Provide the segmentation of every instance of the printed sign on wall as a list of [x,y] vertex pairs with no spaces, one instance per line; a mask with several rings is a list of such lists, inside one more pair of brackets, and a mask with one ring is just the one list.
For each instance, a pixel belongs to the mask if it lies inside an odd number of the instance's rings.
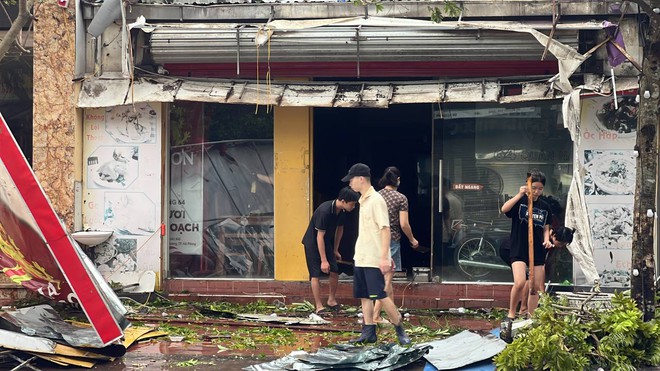
[[[636,174],[636,160],[633,153],[636,138],[637,120],[637,104],[634,96],[623,96],[618,98],[616,106],[613,97],[586,98],[582,102],[581,125],[581,141],[578,154],[584,167],[584,191],[588,209],[594,250],[594,260],[603,286],[630,287],[630,269],[632,249],[632,238],[633,208]],[[586,280],[576,265],[576,284],[586,284]]]
[[85,229],[114,231],[112,237],[105,242],[92,248],[94,262],[107,280],[122,282],[148,270],[159,271],[161,251],[160,245],[161,195],[161,172],[162,166],[160,124],[161,120],[161,109],[160,104],[139,104],[86,110],[84,116],[83,145],[84,167],[83,190],[83,224]]

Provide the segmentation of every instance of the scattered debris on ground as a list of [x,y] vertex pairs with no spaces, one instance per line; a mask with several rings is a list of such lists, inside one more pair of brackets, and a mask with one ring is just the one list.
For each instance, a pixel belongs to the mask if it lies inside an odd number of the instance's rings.
[[[41,305],[31,305],[25,308],[8,310],[0,316],[2,328],[17,335],[41,339],[43,349],[17,349],[6,347],[0,348],[0,362],[15,366],[26,360],[37,367],[47,360],[52,364],[90,367],[111,362],[113,358],[122,357],[122,352],[131,351],[131,344],[149,338],[159,342],[172,352],[191,355],[190,359],[173,362],[171,367],[191,367],[198,369],[211,366],[202,362],[218,362],[215,357],[226,359],[237,357],[253,359],[255,364],[273,360],[300,351],[313,356],[323,349],[343,347],[361,331],[360,307],[345,305],[338,311],[319,316],[314,313],[314,307],[310,302],[284,304],[280,302],[268,303],[261,301],[240,305],[223,302],[173,302],[155,292],[146,297],[120,297],[127,310],[126,318],[133,324],[126,331],[126,340],[121,346],[114,344],[110,350],[95,351],[82,346],[86,337],[70,334],[90,330],[85,318],[78,308]],[[483,310],[442,311],[432,310],[408,310],[401,308],[409,335],[418,346],[459,333],[466,328],[484,334],[496,326],[502,313]],[[378,324],[380,342],[373,345],[378,349],[389,346],[388,342],[396,338],[392,324]],[[35,324],[24,317],[27,312],[31,319],[40,318]],[[200,348],[209,358],[199,358]],[[43,323],[44,318],[50,318],[51,323]],[[30,333],[21,332],[21,327]]]
[[334,347],[322,348],[311,354],[304,351],[295,351],[284,357],[273,361],[244,368],[248,371],[306,370],[326,370],[339,368],[346,369],[379,370],[392,370],[406,366],[422,358],[430,350],[430,345],[417,345],[409,347],[404,347],[394,344],[389,345],[367,346],[338,345]]
[[124,331],[124,338],[122,342],[103,346],[96,346],[96,337],[93,329],[89,323],[76,321],[64,321],[50,305],[38,305],[10,311],[6,311],[0,315],[0,366],[16,364],[21,367],[38,369],[30,364],[39,360],[45,361],[62,366],[74,366],[84,368],[91,368],[99,363],[108,362],[123,356],[131,345],[139,341],[166,336],[167,332],[159,331],[156,327],[140,326],[135,326],[128,328]]

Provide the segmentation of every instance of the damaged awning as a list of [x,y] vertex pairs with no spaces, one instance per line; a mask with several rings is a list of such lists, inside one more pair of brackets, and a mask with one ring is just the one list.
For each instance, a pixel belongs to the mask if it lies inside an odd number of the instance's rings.
[[[547,81],[518,82],[522,94],[503,96],[499,81],[494,78],[464,82],[450,82],[439,80],[407,82],[290,82],[266,80],[217,80],[151,75],[130,79],[106,79],[98,77],[84,80],[78,104],[82,108],[114,106],[140,102],[172,102],[176,100],[278,106],[337,107],[362,107],[385,108],[391,104],[463,102],[490,102],[507,103],[560,98],[573,91],[569,78],[591,54],[580,54],[575,47],[579,30],[603,30],[603,23],[594,21],[554,24],[545,22],[444,22],[439,24],[428,21],[377,17],[354,17],[322,20],[278,20],[262,24],[197,23],[193,24],[150,24],[143,17],[130,26],[151,34],[150,51],[155,63],[236,63],[237,75],[242,62],[259,60],[259,49],[263,47],[269,62],[315,61],[322,62],[326,53],[331,63],[338,62],[334,58],[357,61],[357,77],[360,69],[360,61],[390,61],[402,56],[407,61],[456,59],[460,61],[482,60],[486,54],[490,61],[498,53],[508,53],[503,60],[538,60],[545,48],[557,61],[559,73]],[[552,38],[541,32],[557,26]],[[490,34],[503,38],[497,42],[487,40]],[[464,32],[475,33],[462,39]],[[562,39],[562,32],[573,35]],[[226,45],[217,39],[226,37]],[[342,52],[351,57],[342,59]],[[209,60],[199,60],[208,54]],[[162,46],[156,45],[161,37]],[[344,29],[339,34],[336,27]]]
[[[112,79],[93,78],[83,81],[77,107],[84,108],[108,107],[143,102],[162,102],[189,101],[234,104],[267,105],[285,107],[308,107],[387,108],[390,104],[480,102],[509,103],[561,98],[563,95],[552,89],[548,83],[538,82],[520,82],[521,94],[502,96],[502,85],[496,81],[455,82],[431,81],[405,82],[398,81],[384,82],[294,82],[289,83],[280,81],[268,83],[251,80],[196,80],[172,77],[140,77],[133,80],[127,79]],[[621,78],[616,80],[618,90],[637,87],[637,78]],[[604,94],[610,94],[611,90],[610,83],[600,83],[582,88]]]
[[500,88],[496,82],[464,83],[447,84],[442,82],[414,83],[397,82],[371,83],[338,82],[334,83],[313,82],[307,83],[293,83],[275,82],[268,84],[257,81],[210,80],[199,81],[162,77],[149,78],[128,79],[116,80],[92,79],[84,80],[78,103],[79,107],[87,108],[113,106],[142,102],[172,102],[177,100],[237,104],[251,104],[281,106],[341,107],[363,107],[386,108],[391,104],[410,103],[453,102],[497,102]]

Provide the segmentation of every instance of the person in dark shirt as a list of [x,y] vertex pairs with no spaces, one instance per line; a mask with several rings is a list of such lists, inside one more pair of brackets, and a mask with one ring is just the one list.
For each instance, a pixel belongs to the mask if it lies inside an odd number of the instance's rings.
[[[527,185],[521,186],[519,193],[504,203],[501,210],[507,217],[512,218],[510,258],[514,281],[510,296],[510,304],[507,319],[511,321],[515,318],[517,306],[523,296],[523,292],[527,279],[526,275],[528,267],[534,270],[534,282],[530,282],[533,286],[533,292],[544,292],[544,266],[547,249],[552,247],[550,240],[550,224],[552,220],[552,214],[550,206],[539,198],[543,192],[546,180],[545,174],[537,170],[531,170],[529,174],[531,178],[531,189],[528,189]],[[528,219],[529,212],[528,197],[532,197],[533,203],[532,207],[534,262],[530,262],[528,244],[529,244]],[[539,295],[529,295],[527,307],[531,315],[538,305]]]
[[335,296],[338,284],[338,272],[337,259],[342,260],[339,251],[339,246],[343,233],[344,213],[353,211],[360,195],[346,186],[339,193],[336,199],[322,203],[314,212],[302,241],[304,246],[307,265],[311,283],[311,288],[314,299],[317,314],[328,311],[321,300],[320,277],[329,276],[329,295],[326,303],[329,309],[339,309]]

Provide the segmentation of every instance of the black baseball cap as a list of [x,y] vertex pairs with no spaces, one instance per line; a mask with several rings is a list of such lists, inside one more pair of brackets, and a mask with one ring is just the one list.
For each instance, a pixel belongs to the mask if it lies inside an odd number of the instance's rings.
[[351,178],[358,176],[371,177],[370,172],[370,168],[366,165],[362,163],[357,163],[350,167],[347,175],[341,179],[342,182],[346,182],[350,181]]

